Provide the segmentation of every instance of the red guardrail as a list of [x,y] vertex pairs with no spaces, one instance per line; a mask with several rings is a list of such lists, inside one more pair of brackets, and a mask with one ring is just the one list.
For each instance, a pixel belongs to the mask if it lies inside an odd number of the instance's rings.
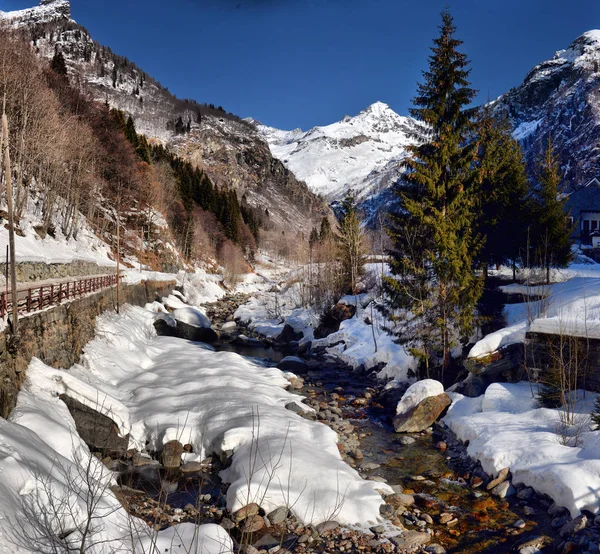
[[[57,305],[64,301],[73,299],[117,284],[117,275],[109,275],[107,276],[96,277],[74,281],[69,281],[26,289],[18,291],[18,310],[19,314],[23,314],[44,309],[50,306]],[[12,313],[12,309],[11,292],[0,292],[0,318],[4,318],[5,314]]]

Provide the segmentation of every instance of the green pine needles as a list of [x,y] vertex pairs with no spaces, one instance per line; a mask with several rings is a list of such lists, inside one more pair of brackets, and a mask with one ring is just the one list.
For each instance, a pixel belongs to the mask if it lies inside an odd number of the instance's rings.
[[393,276],[386,279],[385,286],[393,308],[404,314],[401,340],[410,344],[413,353],[425,363],[428,374],[431,361],[445,369],[451,362],[450,352],[460,338],[468,336],[472,332],[476,305],[482,292],[482,280],[474,273],[473,262],[481,247],[481,239],[475,231],[475,210],[476,206],[474,161],[476,153],[475,145],[468,141],[473,125],[466,110],[476,93],[469,85],[469,71],[467,57],[457,50],[462,42],[454,38],[455,26],[447,9],[442,15],[439,38],[435,38],[428,70],[423,73],[424,82],[420,84],[411,114],[429,129],[430,137],[426,143],[411,148],[412,157],[407,162],[406,186],[398,187],[399,207],[393,215],[389,233],[393,242],[391,265]]

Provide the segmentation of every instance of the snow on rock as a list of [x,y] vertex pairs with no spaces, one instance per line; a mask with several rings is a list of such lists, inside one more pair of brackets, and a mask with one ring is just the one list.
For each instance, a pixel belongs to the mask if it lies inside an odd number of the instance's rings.
[[192,523],[185,523],[177,526],[170,527],[161,532],[159,537],[145,537],[141,542],[145,552],[168,552],[172,554],[233,554],[234,550],[233,542],[223,527],[215,524],[206,524],[199,527]]
[[412,384],[406,391],[397,405],[396,412],[397,415],[406,414],[415,408],[426,398],[432,396],[437,396],[444,393],[444,387],[439,381],[431,379],[425,379]]
[[[511,344],[524,342],[527,331],[594,338],[600,338],[600,265],[594,266],[571,266],[566,273],[566,281],[543,287],[545,299],[543,300],[521,305],[511,305],[505,311],[510,325],[486,336],[475,344],[469,353],[468,358],[478,358],[492,353]],[[541,292],[540,287],[533,287],[530,292],[537,294]],[[516,286],[508,290],[522,290]]]
[[189,306],[177,309],[172,313],[172,317],[176,320],[194,327],[205,328],[211,328],[211,323],[208,317],[199,309]]
[[[338,449],[336,433],[322,424],[304,419],[286,408],[286,404],[299,401],[299,397],[285,390],[290,384],[284,373],[233,353],[211,351],[201,344],[168,337],[157,337],[152,324],[155,314],[140,308],[126,307],[120,315],[106,314],[97,319],[97,337],[85,347],[82,366],[74,366],[68,373],[120,401],[129,410],[131,421],[130,448],[158,450],[173,437],[190,444],[201,459],[211,453],[232,455],[232,463],[221,475],[230,485],[227,497],[228,508],[233,511],[251,502],[258,502],[267,511],[286,504],[301,519],[308,523],[318,523],[333,517],[341,523],[355,524],[379,520],[379,508],[383,501],[378,490],[390,491],[387,485],[362,479],[356,471],[343,462]],[[249,467],[254,468],[251,476],[248,472]]]
[[[576,425],[582,424],[581,443],[577,446],[563,446],[558,431],[560,424],[560,410],[541,408],[533,397],[530,383],[523,382],[515,384],[497,383],[490,385],[483,396],[476,398],[468,398],[456,393],[449,393],[453,401],[443,421],[463,441],[469,441],[467,451],[470,456],[481,461],[484,470],[489,474],[496,474],[505,467],[510,467],[514,484],[522,483],[550,496],[560,506],[566,507],[574,518],[583,509],[596,513],[600,512],[600,460],[597,455],[600,444],[600,431],[590,431],[588,420],[597,395],[588,392],[584,399],[582,391],[578,391],[578,400],[575,407]],[[534,385],[534,395],[538,392]]]
[[180,272],[178,275],[178,283],[183,289],[186,301],[191,305],[198,306],[207,303],[214,302],[225,296],[226,293],[222,286],[223,275],[209,273],[200,268],[196,268],[193,273]]
[[[366,323],[362,317],[354,317],[342,322],[338,331],[313,342],[313,349],[322,346],[329,347],[341,342],[343,346],[334,347],[331,352],[356,370],[362,366],[368,370],[381,364],[385,364],[384,368],[378,372],[378,377],[396,379],[402,381],[409,381],[409,371],[416,369],[417,361],[407,352],[403,346],[394,342],[394,337],[380,327],[376,310],[372,310],[376,321],[375,341],[373,337],[373,326]],[[364,311],[370,316],[371,312],[368,307]]]

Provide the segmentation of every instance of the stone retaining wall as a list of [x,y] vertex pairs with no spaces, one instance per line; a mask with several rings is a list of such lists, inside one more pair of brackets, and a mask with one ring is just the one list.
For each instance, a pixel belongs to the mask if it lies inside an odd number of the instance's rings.
[[[60,263],[48,264],[41,262],[25,262],[16,264],[17,281],[21,283],[76,276],[85,276],[92,275],[107,274],[115,272],[115,268],[108,266],[102,266],[93,262],[76,261],[62,264]],[[3,278],[6,273],[6,263],[0,263],[0,277]]]
[[[85,345],[94,337],[96,317],[106,311],[116,309],[116,286],[99,292],[20,319],[19,324],[20,340],[15,344],[8,332],[0,333],[0,416],[6,418],[15,405],[18,392],[25,377],[25,371],[31,359],[37,357],[47,364],[59,368],[68,368],[78,361]],[[121,304],[131,304],[141,306],[163,296],[167,296],[174,287],[176,282],[162,282],[146,281],[136,285],[126,285],[121,287]]]

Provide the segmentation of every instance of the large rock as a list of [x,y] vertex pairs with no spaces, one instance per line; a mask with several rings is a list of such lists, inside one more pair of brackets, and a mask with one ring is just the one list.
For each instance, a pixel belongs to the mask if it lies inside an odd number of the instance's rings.
[[300,341],[304,336],[302,332],[295,332],[292,326],[286,323],[281,333],[277,336],[276,340],[277,342],[288,343],[296,341]]
[[396,409],[396,415],[406,414],[415,409],[425,398],[442,394],[445,391],[442,383],[436,380],[430,379],[423,379],[425,380],[418,381],[408,387],[398,403]]
[[179,468],[181,465],[181,459],[183,451],[183,446],[180,442],[176,440],[172,440],[165,444],[161,453],[161,458],[162,464],[165,468],[172,469]]
[[108,417],[64,394],[59,397],[67,406],[71,414],[76,425],[77,432],[86,444],[94,451],[100,451],[109,456],[114,457],[125,457],[128,448],[129,436],[120,437],[118,427],[114,421]]
[[406,413],[397,415],[394,419],[394,426],[397,433],[414,433],[423,431],[432,425],[442,414],[451,403],[449,396],[445,392],[436,396],[430,396],[421,401],[415,408]]
[[218,341],[219,336],[211,327],[211,322],[203,312],[196,308],[190,306],[177,309],[172,313],[172,317],[177,321],[177,329],[181,338],[194,341],[212,343]]
[[283,371],[289,371],[296,374],[304,374],[308,373],[309,369],[309,365],[305,361],[300,358],[293,356],[286,356],[277,364],[277,368]]

